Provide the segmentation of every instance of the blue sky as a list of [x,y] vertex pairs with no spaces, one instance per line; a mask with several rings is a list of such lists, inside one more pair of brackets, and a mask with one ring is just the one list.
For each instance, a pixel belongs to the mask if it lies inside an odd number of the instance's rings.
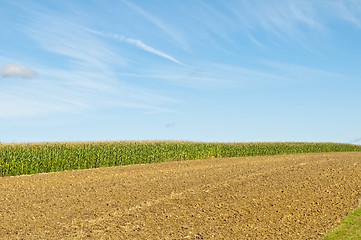
[[266,0],[262,1],[222,0],[127,1],[43,0],[0,0],[0,142],[114,140],[182,140],[236,142],[271,141],[315,141],[361,143],[361,43],[361,0],[294,0]]

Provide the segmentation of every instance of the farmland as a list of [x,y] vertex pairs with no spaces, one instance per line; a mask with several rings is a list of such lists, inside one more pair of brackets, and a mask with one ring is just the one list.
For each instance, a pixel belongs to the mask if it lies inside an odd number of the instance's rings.
[[276,155],[300,153],[334,152],[361,151],[361,146],[349,144],[321,143],[210,143],[188,142],[156,141],[127,141],[125,142],[98,142],[52,143],[4,144],[0,144],[0,176],[9,176],[50,172],[69,170],[93,168],[136,164],[153,163],[168,161],[174,161],[207,158]]
[[172,161],[168,162],[48,173],[0,178],[0,239],[321,239],[330,228],[339,224],[349,211],[356,207],[361,196],[361,152],[340,152],[338,153],[317,153],[226,158],[213,158],[188,161]]
[[[25,144],[0,144],[0,223],[0,239],[277,239],[322,239],[331,228],[338,225],[348,212],[359,204],[361,197],[361,146],[349,144],[320,143],[215,143],[157,141],[128,141],[120,142],[29,143]],[[359,231],[358,224],[348,227],[341,226],[333,233],[336,237],[348,230]],[[345,222],[356,221],[355,217]],[[63,171],[76,169],[80,171]]]

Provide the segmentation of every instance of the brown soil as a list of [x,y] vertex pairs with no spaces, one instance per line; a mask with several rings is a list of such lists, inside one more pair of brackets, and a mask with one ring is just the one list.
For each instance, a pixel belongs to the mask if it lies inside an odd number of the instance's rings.
[[331,153],[199,160],[85,170],[0,178],[0,239],[318,239],[327,230],[338,223],[361,200],[361,152],[355,153]]

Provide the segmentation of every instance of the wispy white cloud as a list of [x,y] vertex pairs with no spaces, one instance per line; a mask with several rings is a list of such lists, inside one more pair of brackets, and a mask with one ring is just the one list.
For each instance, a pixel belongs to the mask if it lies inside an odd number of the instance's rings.
[[159,94],[147,89],[142,89],[134,87],[122,82],[117,83],[115,82],[111,83],[111,79],[107,80],[108,76],[102,76],[96,72],[82,71],[60,70],[42,66],[38,68],[40,75],[35,81],[27,81],[23,83],[13,84],[9,81],[5,82],[0,82],[0,119],[6,119],[63,114],[80,115],[101,109],[115,109],[124,108],[137,109],[144,112],[175,112],[169,107],[169,104],[180,103],[176,99]]
[[177,26],[182,34],[186,38],[194,53],[198,50],[198,46],[203,48],[205,41],[207,46],[211,46],[210,49],[220,52],[233,51],[237,48],[244,48],[248,41],[256,46],[265,50],[275,44],[282,45],[286,43],[289,45],[297,46],[301,45],[306,48],[311,46],[316,38],[326,32],[324,24],[318,10],[318,5],[312,1],[245,1],[232,0],[228,1],[220,1],[212,2],[198,1],[192,2],[192,8],[185,4],[183,4],[177,13],[172,16],[171,21],[176,22],[183,22]]
[[6,95],[3,93],[1,93],[0,100],[1,101],[0,106],[0,119],[9,119],[23,117],[27,118],[30,117],[40,116],[46,114],[50,112],[54,113],[55,112],[59,113],[64,112],[68,112],[69,110],[65,111],[58,104],[54,104],[48,103],[41,101],[33,100],[30,98],[13,95]]
[[64,20],[60,18],[47,15],[43,16],[39,14],[38,18],[34,18],[26,28],[25,26],[25,32],[38,43],[41,47],[47,51],[66,57],[68,67],[81,68],[85,69],[91,67],[102,71],[103,72],[111,72],[108,64],[127,65],[126,59],[114,53],[110,47],[93,37],[92,38],[91,34],[83,30],[80,26],[75,24],[68,20]]
[[282,76],[282,83],[289,84],[294,83],[298,83],[306,84],[320,82],[325,82],[329,83],[333,81],[344,81],[344,79],[350,79],[350,76],[349,76],[336,72],[319,68],[310,67],[306,65],[272,61],[267,60],[265,61],[261,61],[263,65],[267,67],[268,71],[272,71],[274,75]]
[[[171,56],[153,48],[139,40],[135,39],[126,38],[125,41],[131,44],[133,44],[143,49],[144,50],[154,54],[172,61],[179,64],[184,65],[183,63]],[[118,39],[121,40],[121,36],[118,36]]]
[[101,31],[96,31],[91,29],[87,29],[88,31],[100,36],[111,38],[119,41],[126,42],[126,43],[134,45],[146,51],[161,57],[169,60],[178,64],[183,65],[185,65],[184,64],[175,58],[167,54],[152,47],[137,39],[127,38],[123,36],[117,34],[100,32]]
[[4,64],[0,69],[0,76],[3,77],[10,77],[19,78],[17,77],[24,78],[33,78],[37,75],[35,71],[25,66],[15,63]]
[[170,26],[166,24],[153,15],[143,9],[135,4],[125,0],[122,1],[126,4],[146,19],[152,23],[160,29],[167,35],[175,41],[182,47],[187,50],[189,49],[188,43],[187,43],[182,35],[176,31]]
[[[330,1],[326,0],[314,1],[306,1],[292,0],[290,1],[226,1],[224,4],[230,12],[229,17],[238,23],[240,29],[246,32],[254,33],[261,32],[271,39],[276,39],[291,44],[297,43],[306,48],[314,44],[313,40],[333,30],[332,21],[337,21],[342,20],[350,23],[361,29],[361,0],[338,0]],[[258,45],[253,34],[248,34],[251,41]],[[263,42],[268,39],[263,38]]]
[[[270,39],[275,38],[287,43],[292,43],[296,41],[299,44],[306,46],[309,36],[309,31],[317,32],[318,34],[323,32],[324,26],[320,20],[314,5],[312,1],[281,1],[251,2],[243,1],[231,4],[230,2],[226,3],[227,8],[231,12],[235,19],[244,30],[242,30],[251,33],[263,31]],[[259,45],[253,34],[247,34],[256,45]]]
[[86,107],[82,101],[59,86],[52,86],[43,81],[34,81],[21,84],[8,84],[0,90],[0,119],[8,119],[20,117],[32,117],[43,116],[49,114],[54,114],[75,113]]
[[234,88],[240,88],[252,86],[258,86],[271,85],[286,81],[285,76],[273,73],[271,70],[261,70],[243,67],[242,66],[222,64],[207,61],[205,62],[199,62],[195,67],[191,68],[190,67],[182,68],[171,67],[159,69],[151,69],[143,70],[142,73],[132,76],[137,78],[158,80],[168,84],[184,88],[195,89],[222,89],[222,90]]
[[332,9],[335,13],[335,15],[342,19],[355,25],[356,27],[361,28],[361,1],[357,0],[346,1],[342,0],[337,0],[339,1],[331,1],[330,4],[332,7]]
[[256,87],[293,86],[298,85],[326,83],[344,81],[344,79],[350,79],[350,76],[323,69],[315,68],[300,64],[293,64],[259,59],[257,65],[247,67],[240,65],[236,65],[213,62],[205,61],[194,65],[194,68],[181,68],[171,67],[159,69],[147,69],[136,75],[129,76],[135,78],[150,79],[162,82],[179,87],[193,89],[216,89],[224,91],[231,89],[252,88]]
[[[51,114],[79,114],[108,108],[113,109],[130,108],[145,112],[173,112],[170,104],[177,103],[177,100],[148,88],[144,89],[133,85],[120,76],[119,69],[124,69],[128,67],[127,59],[119,55],[113,46],[78,25],[76,21],[38,12],[31,12],[31,19],[20,28],[27,36],[31,38],[38,47],[39,54],[45,55],[53,60],[44,62],[40,60],[35,64],[29,65],[37,71],[38,75],[35,80],[12,84],[10,81],[0,81],[0,119],[9,119],[21,117],[34,117]],[[34,76],[35,72],[28,68],[23,65],[5,65],[1,71],[1,76],[19,75],[23,76]],[[133,39],[126,39],[125,41],[162,57],[178,63],[182,63],[159,51]],[[13,59],[0,59],[4,62],[12,62]]]

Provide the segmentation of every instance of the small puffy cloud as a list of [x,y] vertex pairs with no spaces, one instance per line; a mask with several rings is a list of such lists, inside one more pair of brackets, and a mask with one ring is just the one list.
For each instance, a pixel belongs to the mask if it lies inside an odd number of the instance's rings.
[[13,63],[9,63],[11,64],[6,64],[1,67],[0,70],[0,76],[2,77],[27,78],[32,78],[36,77],[36,72],[31,69],[26,67],[19,64]]

